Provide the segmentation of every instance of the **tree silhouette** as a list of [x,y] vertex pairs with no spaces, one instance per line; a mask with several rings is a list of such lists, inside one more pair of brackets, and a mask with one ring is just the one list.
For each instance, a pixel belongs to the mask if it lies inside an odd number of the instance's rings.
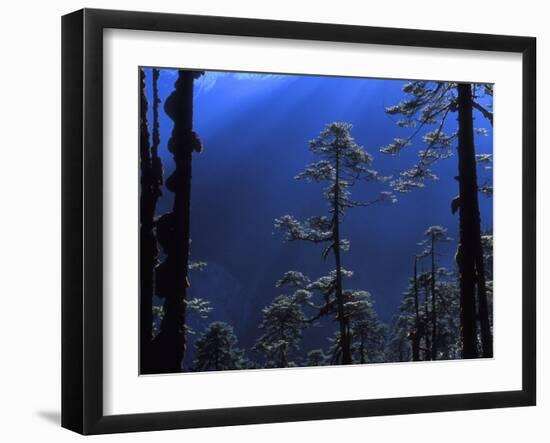
[[327,359],[329,358],[325,354],[322,349],[315,349],[313,350],[312,350],[307,353],[305,362],[304,366],[321,366],[326,365]]
[[414,331],[411,335],[413,343],[413,360],[416,361],[420,360],[420,341],[422,336],[423,330],[425,326],[421,322],[420,318],[419,301],[418,273],[417,267],[418,261],[418,257],[419,256],[415,255],[414,260],[414,269],[412,293],[413,297],[414,305]]
[[456,277],[444,268],[439,268],[437,272],[438,276],[436,291],[438,303],[437,329],[438,333],[438,349],[442,359],[455,359],[461,357],[460,311],[460,291],[456,284]]
[[422,316],[422,329],[424,341],[424,346],[420,348],[424,351],[424,356],[423,360],[430,360],[432,356],[432,345],[431,322],[430,308],[431,294],[431,272],[423,271],[418,274],[418,283],[421,290],[424,294],[423,303],[421,308]]
[[341,236],[341,224],[347,210],[359,207],[366,207],[385,200],[396,200],[390,192],[382,192],[379,197],[371,201],[356,201],[351,198],[351,188],[359,181],[371,181],[380,180],[378,173],[370,168],[372,156],[356,143],[350,133],[352,125],[344,122],[334,122],[327,125],[317,138],[309,142],[311,152],[320,157],[320,161],[308,165],[304,171],[297,175],[295,179],[326,183],[324,195],[328,205],[328,216],[313,216],[302,222],[289,215],[285,215],[275,220],[275,227],[285,230],[287,241],[301,240],[316,243],[328,243],[321,255],[326,259],[329,254],[333,255],[335,263],[334,279],[324,295],[327,304],[320,311],[325,314],[336,312],[336,319],[339,325],[343,364],[352,364],[352,355],[348,321],[344,313],[344,292],[342,282],[343,270],[341,253],[349,248],[349,242]]
[[[493,356],[492,332],[490,328],[490,323],[485,281],[485,268],[482,250],[477,178],[472,111],[473,107],[472,92],[471,86],[467,84],[458,84],[459,140],[458,146],[459,152],[460,228],[460,253],[459,270],[461,277],[461,302],[470,303],[468,311],[462,314],[466,324],[472,323],[472,305],[469,294],[473,293],[477,285],[482,348],[484,357],[489,358]],[[464,359],[478,356],[476,350],[466,347],[463,354]],[[475,299],[474,301],[474,322],[475,326]],[[465,339],[466,343],[470,339]],[[472,333],[471,329],[468,334]]]
[[195,345],[197,351],[197,355],[194,362],[193,371],[217,371],[226,370],[243,369],[247,366],[243,356],[243,351],[236,347],[237,339],[231,326],[223,322],[212,322],[208,326],[203,334],[196,340]]
[[140,72],[140,171],[141,175],[140,182],[141,193],[140,202],[140,373],[150,373],[152,369],[150,349],[153,332],[153,306],[154,284],[154,269],[157,263],[158,251],[154,229],[154,219],[157,201],[161,194],[162,178],[163,171],[161,161],[158,155],[159,133],[158,105],[160,101],[158,97],[158,84],[159,72],[156,68],[152,70],[153,78],[153,118],[152,147],[150,144],[148,123],[147,119],[148,103],[145,92],[146,82],[146,71],[141,67]]
[[156,294],[164,300],[163,308],[164,314],[158,335],[154,339],[152,348],[155,373],[180,372],[186,346],[186,331],[187,289],[189,285],[188,273],[189,267],[191,178],[192,168],[192,152],[202,150],[202,146],[193,128],[193,88],[194,80],[204,73],[197,71],[179,70],[174,90],[165,103],[165,112],[174,122],[172,133],[168,143],[168,149],[172,153],[175,164],[174,172],[166,181],[166,188],[174,194],[174,201],[172,211],[160,217],[156,223],[157,238],[165,254],[165,259],[156,267]]
[[294,290],[293,295],[279,295],[267,306],[262,309],[262,320],[259,327],[263,332],[255,344],[254,349],[262,353],[266,359],[268,367],[286,367],[296,365],[288,359],[291,352],[299,350],[299,346],[302,336],[302,332],[308,323],[302,307],[310,304],[311,293],[304,288],[310,280],[301,273],[296,271],[289,271],[277,282],[276,287],[288,287]]
[[344,312],[349,320],[351,345],[353,360],[354,363],[378,362],[383,361],[386,331],[386,327],[378,318],[374,309],[371,295],[366,291],[346,291],[345,296],[346,300]]
[[437,326],[438,319],[437,316],[437,295],[436,291],[437,283],[436,250],[437,243],[449,241],[452,240],[447,235],[447,230],[441,226],[435,225],[436,226],[431,226],[424,232],[425,240],[419,244],[425,246],[425,249],[420,256],[430,258],[430,274],[431,310],[431,322],[432,334],[431,345],[431,360],[437,360],[437,347],[438,343]]
[[[459,290],[456,285],[454,274],[441,267],[437,268],[435,272],[435,291],[432,292],[432,271],[424,272],[418,272],[415,265],[413,276],[400,304],[398,315],[393,319],[393,325],[386,353],[386,361],[429,360],[434,360],[434,348],[437,350],[435,359],[455,359],[461,357]],[[437,333],[433,334],[434,327],[433,304],[432,294],[435,294],[437,302],[435,329]],[[422,304],[419,296],[423,291],[424,296]],[[416,255],[415,264],[419,260]]]
[[413,345],[410,344],[412,329],[409,323],[411,319],[400,311],[400,314],[393,316],[385,353],[385,362],[393,362],[416,361],[420,358],[413,358],[412,353]]
[[[343,294],[343,322],[346,326],[346,333],[349,338],[351,357],[351,363],[364,363],[368,361],[379,361],[383,360],[386,326],[378,320],[370,294],[366,291],[344,289]],[[321,294],[323,301],[322,306],[314,306],[320,311],[307,322],[311,323],[324,315],[334,311],[337,301],[332,295],[334,290],[336,279],[336,271],[332,271],[329,275],[321,277],[307,285],[307,289],[312,292]],[[336,332],[331,339],[332,344],[329,353],[331,363],[340,363],[343,359],[344,347],[340,332]],[[342,277],[351,277],[354,273],[341,268]]]
[[[414,258],[413,275],[405,292],[399,307],[399,312],[393,323],[393,327],[389,344],[394,348],[397,346],[398,361],[405,361],[410,353],[404,350],[404,345],[405,338],[409,341],[411,350],[410,355],[412,361],[420,361],[421,341],[425,334],[425,328],[426,328],[424,311],[420,304],[420,286],[418,268],[418,262],[419,258],[416,254]],[[389,356],[390,360],[395,360],[395,349],[390,349]]]
[[[464,358],[477,358],[476,319],[476,287],[479,306],[479,315],[483,353],[484,357],[492,357],[492,337],[487,302],[482,255],[477,175],[474,142],[473,109],[478,110],[492,125],[493,115],[489,104],[483,102],[493,95],[492,85],[439,82],[413,81],[404,85],[404,91],[409,97],[398,104],[387,108],[386,112],[391,115],[399,115],[403,118],[396,123],[401,127],[414,128],[412,134],[405,138],[397,137],[388,145],[381,148],[381,152],[395,156],[403,149],[410,145],[413,139],[424,130],[434,125],[437,129],[423,133],[424,149],[419,150],[418,162],[411,168],[402,172],[391,184],[397,192],[407,192],[424,186],[425,180],[437,178],[431,169],[432,165],[439,160],[453,156],[453,144],[457,141],[459,196],[452,201],[452,211],[459,211],[460,236],[457,257],[459,272],[461,303],[461,323],[462,353]],[[447,118],[456,111],[458,115],[458,130],[450,135],[445,132]],[[483,133],[483,127],[478,132]]]
[[[185,300],[186,308],[186,312],[189,314],[193,313],[202,319],[206,319],[213,308],[208,300],[200,297],[193,297],[193,298]],[[153,305],[153,339],[157,336],[160,331],[160,325],[164,317],[164,310],[163,306]],[[195,271],[203,271],[207,266],[207,262],[189,259],[188,270],[190,275]],[[185,326],[187,332],[194,333],[194,331],[187,323]]]

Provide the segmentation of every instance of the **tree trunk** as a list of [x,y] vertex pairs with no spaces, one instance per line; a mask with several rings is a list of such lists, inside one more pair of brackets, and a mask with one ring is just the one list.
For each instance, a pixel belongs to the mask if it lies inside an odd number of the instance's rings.
[[148,373],[150,369],[150,348],[152,337],[152,304],[154,288],[154,269],[158,254],[153,228],[156,203],[154,176],[152,164],[147,116],[148,104],[145,92],[146,80],[145,70],[140,69],[140,186],[141,190],[140,201],[140,352],[139,356],[140,368],[140,374]]
[[158,153],[160,141],[159,110],[160,98],[159,100],[158,82],[160,75],[159,69],[152,69],[153,77],[153,122],[151,158],[152,164],[154,207],[156,208],[157,199],[163,194],[161,189],[163,182],[163,172],[162,163]]
[[[365,346],[363,334],[361,335],[360,350],[360,362],[361,364],[365,364],[366,363],[365,352]],[[400,355],[401,353],[401,343],[400,345]]]
[[181,372],[186,346],[186,294],[188,283],[191,181],[192,153],[196,145],[196,136],[192,129],[193,115],[193,80],[201,73],[180,70],[174,90],[165,103],[165,112],[174,121],[174,125],[168,147],[174,158],[175,170],[166,182],[166,187],[174,193],[173,211],[164,215],[157,221],[157,237],[167,257],[156,269],[157,294],[164,299],[164,317],[160,327],[160,331],[154,342],[155,373]]
[[425,360],[431,360],[432,356],[432,347],[430,330],[429,326],[430,322],[429,301],[429,295],[430,291],[429,286],[429,282],[424,278],[423,287],[425,295],[424,302],[425,316],[424,320],[425,336]]
[[219,369],[219,346],[220,348],[219,342],[219,338],[218,333],[215,333],[214,339],[215,351],[215,362],[214,367],[217,372]]
[[[288,358],[286,344],[282,346],[281,347],[280,358],[280,362],[279,363],[280,367],[284,368],[288,367]],[[280,335],[281,341],[285,342],[286,341],[285,328],[285,324],[282,320],[280,323]]]
[[479,210],[475,153],[473,135],[472,96],[471,84],[458,84],[458,133],[459,193],[460,197],[459,214],[460,238],[459,250],[457,254],[460,279],[460,303],[462,354],[463,358],[477,358],[476,309],[475,297],[476,281],[476,249],[480,236],[479,232],[480,220]]
[[436,284],[435,277],[436,279],[435,262],[435,236],[432,231],[431,238],[431,298],[432,310],[431,314],[432,320],[432,340],[431,359],[436,361],[437,355],[437,324],[436,301]]
[[415,256],[414,261],[414,273],[413,284],[414,296],[415,318],[415,331],[412,342],[412,347],[413,361],[420,361],[420,342],[421,338],[420,329],[420,322],[418,285],[417,270],[417,256]]
[[477,273],[478,295],[479,312],[481,337],[483,357],[486,358],[493,358],[493,340],[490,322],[490,315],[488,306],[487,295],[485,280],[485,266],[481,238],[481,234],[480,232],[476,255],[476,269]]
[[[478,232],[476,236],[477,243],[476,250],[476,262],[477,284],[478,303],[480,326],[483,358],[493,358],[493,338],[491,329],[490,314],[488,306],[486,283],[485,263],[481,235],[481,227],[479,222],[476,227]],[[488,112],[482,108],[478,106],[476,108],[487,118],[493,127],[493,114]],[[473,106],[476,106],[474,101]]]
[[344,304],[342,284],[342,277],[341,273],[342,269],[341,261],[340,238],[340,220],[339,215],[340,211],[339,202],[339,155],[337,151],[336,156],[336,163],[335,168],[336,172],[334,193],[333,210],[334,211],[333,218],[334,256],[335,254],[336,275],[335,290],[337,302],[338,316],[340,331],[340,339],[342,350],[342,364],[352,364],[350,344],[347,329],[347,324],[344,311]]

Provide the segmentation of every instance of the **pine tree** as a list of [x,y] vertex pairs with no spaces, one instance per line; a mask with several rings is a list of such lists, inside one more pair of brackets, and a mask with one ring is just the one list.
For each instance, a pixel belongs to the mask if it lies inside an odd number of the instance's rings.
[[[350,347],[352,358],[351,363],[356,363],[379,362],[384,360],[386,332],[387,327],[379,320],[373,307],[373,302],[370,293],[360,290],[344,290],[344,316],[347,327],[346,332],[350,340]],[[342,337],[339,330],[329,340],[332,344],[329,349],[330,363],[338,363],[342,361],[343,345]],[[351,276],[350,271],[345,271],[347,276]]]
[[416,361],[420,358],[413,358],[412,353],[413,346],[411,345],[410,318],[400,310],[400,314],[393,317],[392,320],[384,359],[385,362],[395,362]]
[[431,344],[431,359],[436,361],[437,357],[438,336],[437,331],[437,295],[436,291],[437,283],[436,250],[436,245],[441,242],[446,242],[451,240],[451,238],[447,237],[447,229],[437,225],[435,226],[431,226],[424,232],[425,240],[419,244],[425,246],[425,250],[422,252],[421,257],[430,257],[430,277],[429,275],[431,302],[431,327],[432,333]]
[[[455,359],[461,356],[460,341],[460,318],[459,291],[455,283],[455,275],[444,268],[440,267],[435,270],[435,292],[432,292],[432,272],[418,272],[415,267],[416,278],[412,276],[408,289],[403,295],[398,314],[394,319],[386,353],[388,361],[405,361],[409,358],[413,361],[434,359],[434,342],[437,350],[436,359]],[[435,343],[434,338],[432,294],[436,294],[437,306]],[[420,299],[423,292],[424,298]]]
[[301,273],[296,271],[289,271],[276,283],[276,287],[286,287],[294,290],[293,294],[289,295],[282,294],[274,298],[271,304],[262,309],[262,320],[259,326],[263,333],[256,342],[254,349],[264,355],[268,367],[286,367],[295,365],[290,359],[292,351],[298,351],[303,329],[309,324],[302,308],[310,304],[311,292],[305,289],[310,280]]
[[328,357],[325,354],[322,349],[314,349],[316,350],[312,350],[307,353],[305,362],[304,366],[322,366],[327,364]]
[[194,362],[193,371],[214,371],[244,369],[246,366],[246,362],[243,356],[243,351],[236,347],[237,339],[231,326],[223,322],[212,322],[208,326],[203,334],[196,340],[195,345],[197,351],[197,355]]
[[412,341],[412,345],[413,361],[420,361],[420,342],[425,326],[421,321],[420,313],[419,296],[418,271],[417,267],[418,261],[418,257],[419,256],[415,255],[414,260],[414,270],[412,291],[414,311],[414,330],[411,335]]
[[461,354],[460,315],[460,291],[456,284],[456,280],[455,276],[444,268],[439,268],[436,292],[439,302],[437,323],[438,337],[438,348],[441,359],[453,359],[460,358]]
[[[461,301],[461,323],[462,353],[464,358],[477,358],[476,329],[476,287],[478,301],[480,308],[479,316],[484,357],[492,356],[492,336],[489,326],[489,318],[482,255],[477,175],[474,143],[473,110],[479,111],[492,125],[493,117],[489,102],[493,92],[492,85],[485,84],[477,85],[458,83],[414,81],[406,84],[403,91],[410,97],[396,105],[386,109],[387,114],[403,116],[397,123],[401,127],[414,128],[412,134],[405,138],[396,137],[389,145],[382,147],[380,152],[395,155],[408,146],[421,131],[435,125],[436,130],[423,133],[424,149],[419,150],[419,160],[413,167],[401,173],[399,177],[391,183],[397,192],[408,192],[416,188],[423,187],[425,180],[437,178],[431,169],[432,165],[439,160],[453,156],[452,146],[456,141],[458,145],[458,168],[459,196],[452,201],[452,211],[459,210],[460,237],[457,258],[459,273]],[[458,115],[458,130],[451,134],[445,133],[446,121],[455,111]]]
[[[390,348],[388,351],[390,361],[407,361],[409,354],[412,361],[420,361],[421,342],[425,334],[425,314],[420,302],[420,285],[418,269],[418,262],[419,258],[417,254],[414,257],[413,276],[410,280],[407,290],[403,293],[403,297],[399,307],[399,312],[393,322],[393,326],[389,342]],[[406,337],[409,342],[410,352],[404,342]]]
[[387,327],[378,318],[373,306],[373,302],[370,294],[366,291],[346,291],[345,295],[346,301],[344,310],[347,318],[349,319],[352,354],[352,361],[355,363],[380,362],[384,360],[384,353]]
[[386,200],[395,201],[395,197],[389,192],[381,192],[379,197],[371,201],[359,201],[351,199],[351,190],[357,182],[381,180],[377,172],[371,169],[372,157],[364,148],[356,143],[350,133],[352,125],[342,122],[334,122],[327,125],[320,135],[309,143],[311,152],[322,158],[318,162],[308,165],[304,171],[296,176],[296,179],[322,183],[326,184],[324,195],[328,205],[328,216],[313,216],[302,222],[289,215],[285,215],[275,220],[275,227],[286,231],[286,241],[300,240],[328,244],[321,255],[326,259],[332,253],[335,262],[334,281],[325,295],[326,305],[320,310],[326,314],[336,312],[336,319],[339,324],[342,352],[342,364],[352,364],[351,340],[349,333],[349,325],[344,314],[344,300],[342,252],[349,248],[349,242],[342,237],[341,228],[344,215],[349,209],[369,206]]
[[[482,254],[484,265],[487,306],[483,308],[487,310],[490,321],[488,327],[492,335],[493,322],[492,321],[493,317],[492,313],[493,307],[493,237],[492,228],[483,233],[481,238],[482,242]],[[480,304],[479,308],[481,316],[482,307]]]

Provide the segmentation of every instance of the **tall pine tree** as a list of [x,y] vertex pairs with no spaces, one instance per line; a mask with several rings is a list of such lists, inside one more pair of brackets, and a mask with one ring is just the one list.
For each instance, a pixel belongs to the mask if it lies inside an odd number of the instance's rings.
[[[493,125],[493,115],[491,106],[493,91],[492,85],[442,82],[413,81],[408,83],[403,88],[408,97],[400,103],[385,110],[389,114],[403,117],[396,123],[402,127],[413,128],[412,133],[405,138],[397,137],[389,145],[382,147],[380,151],[394,156],[411,144],[416,135],[421,134],[425,145],[418,153],[418,162],[411,168],[403,172],[391,183],[397,192],[408,192],[416,188],[423,187],[426,179],[436,178],[431,168],[436,161],[453,156],[453,145],[457,142],[459,195],[452,203],[453,212],[459,210],[460,237],[457,258],[459,274],[461,301],[461,323],[462,353],[464,358],[474,358],[478,356],[476,326],[476,299],[479,306],[479,320],[483,353],[484,357],[492,357],[492,335],[488,310],[481,239],[481,234],[478,195],[479,187],[477,182],[473,119],[473,111],[476,110]],[[450,134],[446,134],[446,121],[455,112],[458,116],[458,130]],[[427,131],[427,129],[435,126],[435,130]],[[479,128],[479,132],[483,134],[483,128]]]
[[352,125],[344,122],[334,122],[327,125],[318,137],[309,142],[311,152],[320,158],[318,162],[308,165],[304,171],[296,176],[296,179],[322,183],[326,185],[324,195],[328,205],[328,215],[314,216],[302,222],[290,215],[285,215],[275,220],[275,227],[285,230],[287,242],[299,240],[322,244],[327,244],[322,253],[323,258],[333,255],[335,267],[333,283],[327,289],[325,296],[327,302],[321,310],[328,314],[334,312],[339,325],[340,343],[342,350],[341,364],[352,364],[352,353],[349,321],[344,314],[344,300],[342,252],[349,248],[349,242],[343,238],[341,230],[344,216],[348,210],[360,207],[366,207],[385,200],[394,201],[395,199],[390,192],[381,192],[379,197],[371,201],[354,200],[351,195],[351,189],[360,181],[372,181],[381,180],[377,172],[371,169],[372,157],[362,146],[358,145],[350,133]]
[[438,344],[438,334],[437,329],[438,317],[437,307],[438,301],[438,296],[436,290],[437,286],[437,282],[436,249],[437,244],[441,242],[446,242],[452,240],[447,235],[447,229],[436,224],[435,226],[430,226],[424,233],[425,239],[419,244],[424,246],[425,248],[421,255],[423,257],[428,257],[430,260],[430,273],[429,278],[430,284],[431,306],[431,330],[432,334],[431,343],[431,359],[436,360],[438,356],[437,348]]

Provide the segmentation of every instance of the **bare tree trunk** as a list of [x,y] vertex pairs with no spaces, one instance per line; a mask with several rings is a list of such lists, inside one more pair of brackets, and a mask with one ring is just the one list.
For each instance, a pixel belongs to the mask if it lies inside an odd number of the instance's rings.
[[347,321],[345,317],[342,283],[342,273],[340,239],[340,226],[339,187],[339,155],[337,152],[336,157],[336,163],[335,168],[336,172],[335,183],[333,207],[333,226],[334,248],[336,271],[336,276],[335,289],[337,304],[338,316],[340,331],[340,339],[342,350],[342,364],[352,364],[350,344],[347,328]]
[[175,161],[175,170],[166,182],[166,187],[174,193],[173,211],[164,215],[157,221],[157,237],[167,257],[158,267],[156,273],[157,293],[164,300],[164,317],[160,326],[160,331],[154,342],[154,356],[155,372],[180,372],[186,348],[186,295],[188,283],[190,225],[190,214],[192,153],[197,144],[196,134],[192,131],[193,113],[193,87],[194,79],[202,74],[198,72],[180,70],[173,93],[165,101],[165,112],[174,121],[174,125],[168,147]]
[[476,255],[476,265],[478,289],[478,297],[480,324],[483,358],[493,358],[493,339],[490,322],[490,315],[488,305],[485,277],[485,266],[481,241],[481,236],[477,247],[478,251]]
[[431,314],[432,320],[432,340],[431,359],[436,361],[437,355],[437,323],[436,300],[436,287],[435,252],[435,236],[432,231],[431,238],[431,298],[432,310]]
[[420,329],[419,297],[418,289],[417,266],[417,256],[415,256],[414,261],[414,271],[413,284],[414,296],[415,318],[415,331],[412,342],[412,347],[413,361],[420,361],[420,342],[421,338]]
[[429,282],[424,278],[423,285],[425,295],[424,302],[425,316],[424,314],[425,342],[425,360],[432,360],[432,347],[430,330],[429,326],[430,322],[429,301],[429,295],[430,291],[429,286]]
[[470,84],[458,84],[458,119],[459,123],[458,133],[459,193],[460,197],[459,214],[460,236],[459,250],[457,254],[460,279],[460,299],[462,358],[474,358],[478,356],[477,349],[475,288],[476,290],[476,256],[480,221],[477,184],[476,163],[473,135],[472,92]]
[[[280,360],[279,365],[284,368],[289,366],[288,365],[288,352],[287,348],[285,343],[285,345],[281,346],[280,356]],[[281,341],[285,342],[286,340],[286,336],[284,331],[285,329],[285,324],[282,320],[280,323],[280,337]]]
[[[490,315],[488,304],[487,296],[485,264],[481,234],[481,227],[479,222],[477,228],[476,241],[477,239],[476,254],[477,291],[478,297],[478,303],[481,337],[483,358],[493,358],[493,339],[491,327]],[[493,114],[482,107],[477,105],[474,100],[473,105],[488,120],[493,127]]]
[[149,137],[149,128],[147,119],[148,103],[145,92],[146,82],[146,75],[144,70],[140,68],[140,186],[141,190],[140,201],[140,352],[139,356],[140,368],[140,373],[148,373],[150,368],[150,348],[152,337],[152,304],[154,288],[154,269],[158,253],[153,228],[156,203],[155,187]]
[[154,205],[155,209],[158,198],[163,194],[161,189],[163,182],[163,169],[161,160],[158,152],[160,141],[159,110],[160,98],[159,100],[158,82],[160,75],[159,69],[152,69],[153,77],[153,124],[152,139],[151,158],[152,166]]

